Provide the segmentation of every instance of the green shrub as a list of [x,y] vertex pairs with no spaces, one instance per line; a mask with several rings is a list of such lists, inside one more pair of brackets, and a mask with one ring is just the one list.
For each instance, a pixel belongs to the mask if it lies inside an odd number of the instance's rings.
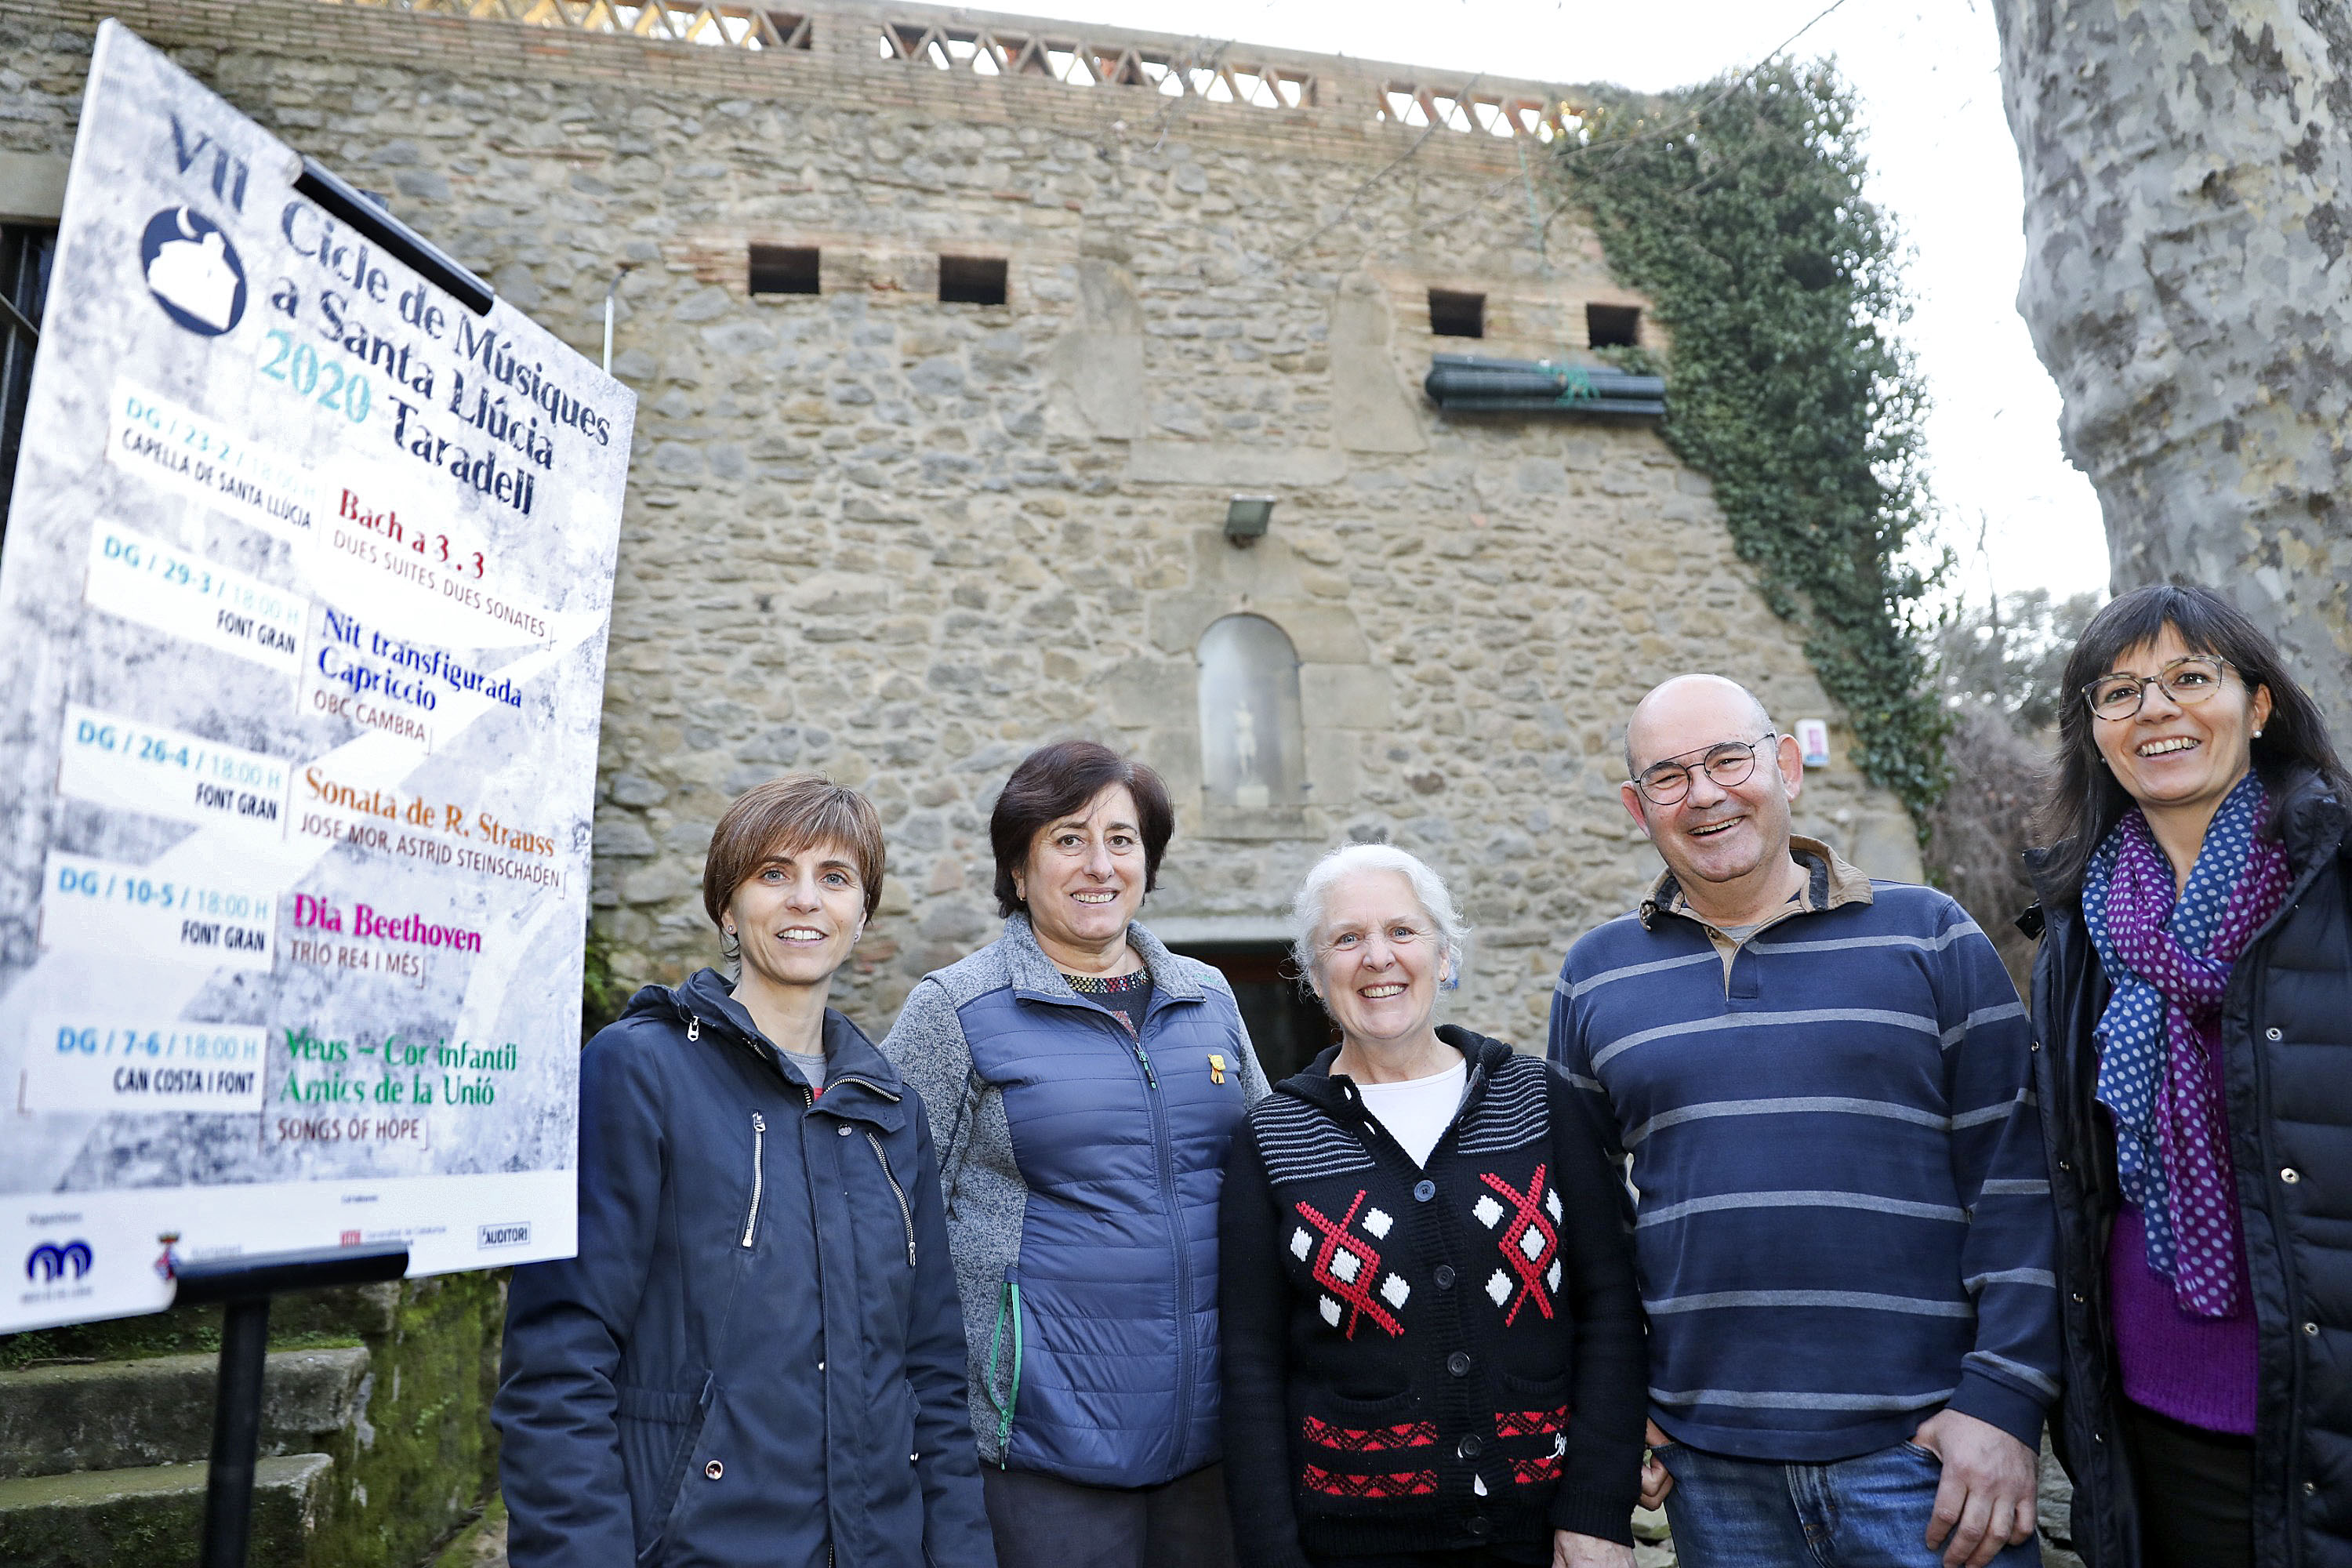
[[1906,317],[1895,225],[1862,195],[1865,166],[1853,99],[1831,65],[1773,60],[1748,76],[1650,99],[1628,96],[1586,113],[1582,132],[1561,145],[1559,165],[1593,220],[1615,274],[1648,295],[1671,337],[1669,411],[1661,434],[1676,453],[1710,477],[1737,552],[1758,569],[1770,607],[1803,630],[1807,653],[1825,689],[1851,715],[1862,772],[1905,800],[1917,824],[1945,787],[1944,716],[1929,688],[1921,608],[1929,578],[1904,561],[1906,543],[1926,517],[1922,380],[1894,331]]

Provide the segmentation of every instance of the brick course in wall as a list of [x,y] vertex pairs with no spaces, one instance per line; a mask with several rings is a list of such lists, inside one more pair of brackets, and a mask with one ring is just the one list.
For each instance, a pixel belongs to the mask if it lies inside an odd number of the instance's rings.
[[[709,828],[734,793],[780,770],[814,766],[871,794],[889,827],[891,879],[839,1001],[877,1035],[915,980],[993,934],[985,814],[1011,764],[1041,740],[1085,732],[1135,751],[1170,778],[1180,827],[1146,921],[1194,940],[1267,938],[1304,867],[1346,837],[1383,836],[1424,855],[1452,879],[1478,931],[1455,1017],[1539,1047],[1552,974],[1569,940],[1628,906],[1655,865],[1617,804],[1622,716],[1657,679],[1708,667],[1753,683],[1780,720],[1829,718],[1834,761],[1810,779],[1799,821],[1883,876],[1918,874],[1907,816],[1848,765],[1849,731],[1732,551],[1706,482],[1645,428],[1540,416],[1442,418],[1417,390],[1433,351],[1580,357],[1587,302],[1633,304],[1556,184],[1540,142],[1382,121],[1380,92],[1409,68],[1262,50],[1248,59],[1315,74],[1314,106],[1269,110],[1035,79],[986,79],[878,57],[881,21],[978,17],[919,6],[815,12],[808,51],[707,47],[299,0],[131,0],[113,7],[0,0],[0,153],[66,153],[97,17],[120,16],[274,132],[369,189],[583,353],[599,352],[605,292],[618,274],[615,370],[642,397],[615,600],[599,800],[594,918],[625,978],[671,980],[716,957],[697,884]],[[1299,657],[1307,804],[1251,811],[1203,802],[1194,649],[1213,620],[1238,612],[1275,621]],[[820,247],[820,295],[750,295],[750,243]],[[1005,305],[940,304],[940,254],[1004,258]],[[1430,287],[1486,294],[1484,341],[1431,336]],[[1222,536],[1227,496],[1241,490],[1277,497],[1270,534],[1246,550]],[[1213,43],[1083,30],[1207,58]],[[1492,81],[1485,89],[1573,100],[1570,89]]]

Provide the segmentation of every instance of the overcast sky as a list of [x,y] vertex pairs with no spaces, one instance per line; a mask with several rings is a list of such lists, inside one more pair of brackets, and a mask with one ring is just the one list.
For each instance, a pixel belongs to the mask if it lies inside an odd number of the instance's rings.
[[[1960,584],[1980,604],[1989,579],[2005,592],[2042,585],[2060,593],[2105,589],[2108,568],[2097,503],[2087,480],[2063,459],[2056,435],[2059,399],[2013,307],[2022,255],[2019,166],[2000,104],[1997,38],[1988,0],[1845,0],[1791,47],[1801,57],[1832,54],[1862,98],[1875,200],[1895,215],[1916,254],[1907,272],[1916,312],[1906,331],[1935,401],[1928,431],[1940,536],[1960,556]],[[1608,80],[1647,90],[1686,85],[1751,66],[1819,16],[1829,0],[1676,0],[1671,5],[1574,0],[1048,0],[1009,5],[1004,9],[1392,61],[1565,82]]]

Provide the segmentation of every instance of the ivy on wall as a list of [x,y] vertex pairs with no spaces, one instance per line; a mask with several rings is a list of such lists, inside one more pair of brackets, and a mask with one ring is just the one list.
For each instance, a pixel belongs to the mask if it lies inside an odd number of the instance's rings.
[[1925,392],[1911,358],[1892,332],[1906,316],[1894,225],[1861,195],[1865,166],[1853,98],[1831,65],[1773,60],[1746,77],[1588,110],[1584,132],[1559,153],[1574,198],[1589,208],[1615,275],[1647,295],[1672,338],[1669,413],[1661,432],[1675,452],[1710,477],[1738,552],[1759,569],[1770,607],[1803,631],[1807,654],[1827,690],[1852,716],[1862,772],[1905,800],[1916,823],[1943,790],[1943,717],[1931,691],[1920,633],[1927,579],[1900,559],[1927,511],[1923,467]]
[[583,1045],[599,1030],[620,1018],[635,989],[614,971],[611,942],[591,921],[587,928],[583,946],[582,1040]]

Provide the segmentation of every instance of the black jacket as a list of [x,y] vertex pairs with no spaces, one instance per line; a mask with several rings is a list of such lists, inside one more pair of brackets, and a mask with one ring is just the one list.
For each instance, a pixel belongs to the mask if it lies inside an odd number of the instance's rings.
[[1307,1553],[1349,1556],[1487,1546],[1548,1549],[1556,1528],[1630,1544],[1646,1397],[1641,1318],[1626,1224],[1626,1193],[1566,1100],[1571,1090],[1544,1062],[1451,1026],[1438,1032],[1467,1058],[1466,1089],[1455,1117],[1421,1167],[1364,1109],[1352,1079],[1328,1074],[1336,1047],[1257,1103],[1228,1154],[1221,1226],[1226,1480],[1240,1561],[1251,1568],[1297,1568]]
[[851,1022],[829,1010],[824,1023],[832,1081],[820,1096],[763,1036],[716,973],[704,969],[675,991],[647,986],[582,1053],[578,1256],[515,1270],[495,1415],[514,1568],[995,1568],[966,1408],[963,1339],[927,1118],[918,1099]]
[[[2288,781],[2278,818],[2294,877],[2287,900],[2236,963],[2223,1003],[2221,1031],[2225,1089],[2260,1342],[2255,1516],[2258,1568],[2352,1568],[2352,880],[2345,805],[2317,778]],[[2053,1415],[2053,1439],[2076,1487],[2073,1529],[2075,1548],[2092,1568],[2138,1568],[2141,1543],[2134,1492],[2117,1426],[2120,1394],[2104,1266],[2118,1192],[2112,1130],[2094,1095],[2098,1064],[2094,1032],[2109,995],[2076,899],[2042,882],[2047,851],[2027,856],[2042,901],[2019,923],[2042,936],[2032,981],[2037,1081],[2057,1213],[2066,1366],[2062,1408]]]

